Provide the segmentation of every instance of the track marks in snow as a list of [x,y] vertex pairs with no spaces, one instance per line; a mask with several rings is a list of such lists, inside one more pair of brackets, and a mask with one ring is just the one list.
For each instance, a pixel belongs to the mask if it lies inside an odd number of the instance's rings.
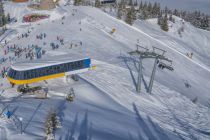
[[209,135],[208,127],[210,121],[209,116],[209,112],[207,108],[200,107],[200,106],[193,103],[188,99],[173,91],[163,86],[159,85],[155,85],[154,89],[156,94],[154,94],[155,98],[159,100],[167,109],[171,115],[172,117],[173,123],[176,124],[176,129],[174,128],[176,130],[181,131],[186,133],[188,134],[180,133],[178,134],[183,137],[189,137],[187,138],[194,140],[198,138],[196,137],[201,137],[198,135],[202,135],[201,139],[203,138],[208,139],[209,137],[208,133]]
[[[126,69],[102,62],[96,61],[97,68],[94,72],[90,72],[85,74],[81,74],[81,77],[95,86],[107,94],[118,103],[130,110],[133,111],[132,103],[135,103],[139,110],[144,113],[153,118],[160,124],[171,131],[175,130],[179,132],[180,137],[182,136],[189,139],[192,139],[197,136],[204,138],[210,138],[210,137],[196,130],[199,130],[208,133],[208,131],[206,131],[208,128],[210,120],[208,117],[210,114],[207,108],[203,107],[199,107],[198,105],[194,104],[187,98],[178,93],[167,88],[155,82],[153,90],[154,90],[154,96],[146,95],[142,92],[140,95],[136,94],[135,89],[133,85],[132,79],[130,78],[129,71]],[[157,127],[157,132],[162,128]],[[190,135],[192,134],[196,135],[194,137]],[[148,81],[147,77],[144,78]],[[189,125],[183,125],[187,123]]]
[[[102,14],[109,18],[113,21],[115,21],[124,25],[143,35],[161,44],[174,52],[180,55],[189,61],[200,67],[209,72],[210,72],[210,69],[203,64],[200,63],[195,60],[191,59],[184,54],[178,50],[177,50],[174,48],[169,46],[169,45],[162,41],[146,33],[140,29],[134,26],[131,26],[125,23],[124,21],[116,19],[116,18],[109,15],[110,14],[104,13],[102,11]],[[87,16],[92,17],[90,16],[87,14],[85,14],[82,10],[81,12]],[[125,37],[121,36],[120,38],[123,37],[121,38],[126,39]],[[121,40],[120,40],[121,42],[123,41]],[[115,39],[117,40],[116,37]]]
[[105,13],[106,16],[111,19],[117,22],[121,22],[120,23],[125,25],[126,26],[127,26],[140,33],[157,42],[168,48],[173,51],[187,59],[193,63],[204,69],[209,72],[210,72],[210,69],[205,66],[202,64],[198,63],[198,62],[193,60],[193,59],[188,58],[186,55],[179,51],[171,47],[167,44],[160,40],[151,36],[143,31],[137,28],[138,27],[131,26],[125,23],[124,21],[116,19],[116,18],[109,15]]
[[103,24],[96,21],[93,17],[89,16],[86,17],[86,18],[81,21],[84,23],[86,23],[93,28],[95,28],[101,31],[107,35],[108,36],[120,42],[129,42],[129,40],[128,40],[123,36],[118,33],[116,33],[116,32],[112,34],[110,33],[112,30],[112,28],[108,27]]
[[7,135],[6,131],[4,127],[0,126],[0,140],[7,140]]

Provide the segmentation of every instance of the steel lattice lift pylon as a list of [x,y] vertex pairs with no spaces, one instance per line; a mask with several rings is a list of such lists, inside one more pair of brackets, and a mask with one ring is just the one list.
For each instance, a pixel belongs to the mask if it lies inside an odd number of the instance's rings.
[[[149,84],[149,87],[147,92],[151,94],[154,80],[155,75],[157,66],[158,63],[159,68],[163,69],[165,68],[171,71],[175,70],[174,69],[172,66],[172,60],[169,59],[164,56],[166,52],[165,50],[155,47],[154,46],[151,52],[147,47],[143,47],[137,44],[137,49],[134,51],[129,52],[127,53],[133,56],[138,56],[139,59],[138,64],[138,76],[136,90],[139,94],[141,92],[141,88],[142,72],[142,63],[143,59],[149,58],[151,59],[155,59],[153,68]],[[166,63],[164,62],[167,62],[171,64],[169,65]]]

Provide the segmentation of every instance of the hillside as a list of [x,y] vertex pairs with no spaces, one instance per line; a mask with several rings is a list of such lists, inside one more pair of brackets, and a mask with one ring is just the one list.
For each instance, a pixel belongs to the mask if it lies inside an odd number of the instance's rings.
[[[56,110],[61,122],[62,127],[56,130],[55,135],[56,140],[76,139],[81,140],[137,140],[141,139],[146,140],[166,140],[170,139],[175,140],[192,140],[197,139],[202,140],[206,140],[210,139],[210,113],[209,109],[210,105],[210,63],[208,60],[210,57],[210,36],[209,32],[200,30],[195,28],[188,23],[185,24],[185,30],[181,38],[176,31],[180,28],[180,19],[176,17],[176,22],[169,31],[168,33],[163,32],[156,24],[156,19],[144,21],[136,21],[133,26],[128,25],[122,21],[111,16],[99,9],[92,7],[65,5],[66,1],[61,1],[60,6],[53,10],[49,11],[37,11],[26,8],[26,4],[16,4],[9,2],[5,2],[5,11],[10,13],[12,17],[16,17],[18,22],[8,25],[9,30],[2,37],[2,47],[0,49],[0,58],[8,58],[6,62],[0,64],[0,70],[10,66],[9,57],[13,57],[17,61],[21,61],[25,59],[25,52],[19,58],[15,57],[13,51],[4,56],[4,50],[9,46],[15,44],[20,47],[25,48],[32,45],[37,45],[46,51],[43,60],[47,57],[66,55],[88,56],[93,60],[93,64],[96,65],[96,70],[92,70],[85,73],[79,74],[80,79],[77,83],[64,77],[34,84],[49,87],[49,98],[45,100],[31,98],[30,96],[17,93],[16,88],[11,88],[6,78],[0,78],[1,107],[13,112],[14,117],[12,119],[0,118],[1,135],[0,136],[2,140],[11,139],[11,140],[20,139],[27,140],[44,139],[45,135],[44,128],[44,122],[49,111],[53,109]],[[163,70],[158,68],[156,74],[153,90],[151,95],[146,92],[152,70],[153,60],[147,59],[143,60],[143,77],[142,92],[138,94],[135,90],[135,83],[137,76],[137,70],[135,62],[134,63],[127,53],[136,49],[137,40],[139,40],[139,44],[150,49],[154,46],[163,49],[167,51],[166,56],[173,60],[174,71]],[[30,13],[50,14],[50,18],[33,23],[23,23],[21,17]],[[70,87],[74,88],[76,96],[74,103],[69,103],[64,99]],[[49,43],[59,44],[57,37],[63,38],[65,45],[60,45],[58,49],[53,50]],[[14,121],[19,117],[23,117],[23,127],[24,133],[20,135],[20,123]],[[22,34],[30,31],[28,38],[17,38]],[[46,33],[47,37],[41,40],[36,37],[42,33]],[[186,56],[186,52],[194,52],[192,60]],[[110,34],[113,28],[117,29],[114,34]],[[186,82],[190,84],[190,89],[185,86]],[[197,97],[197,104],[191,101]],[[9,43],[5,45],[4,42],[5,38]]]

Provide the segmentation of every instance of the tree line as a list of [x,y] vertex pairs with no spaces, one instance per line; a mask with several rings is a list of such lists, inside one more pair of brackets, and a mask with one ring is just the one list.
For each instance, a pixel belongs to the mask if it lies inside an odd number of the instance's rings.
[[163,8],[159,5],[161,4],[156,2],[154,3],[144,1],[146,2],[141,1],[138,5],[135,1],[133,4],[132,0],[128,1],[130,2],[125,2],[125,0],[121,0],[118,4],[118,7],[116,17],[119,19],[125,19],[125,22],[131,25],[133,24],[136,19],[147,20],[145,19],[158,18],[157,23],[164,31],[168,31],[169,27],[168,26],[168,21],[174,22],[175,24],[175,18],[174,20],[173,15],[181,18],[188,22],[190,22],[193,26],[206,30],[210,30],[210,15],[209,15],[202,13],[199,11],[190,12],[178,10],[176,9],[172,10],[167,7]]
[[[116,17],[119,19],[123,20],[130,25],[132,25],[136,19],[145,20],[153,18],[158,18],[157,23],[160,27],[162,30],[167,31],[169,30],[168,23],[170,21],[174,23],[175,23],[175,19],[174,19],[173,15],[181,18],[190,23],[194,26],[201,29],[208,30],[210,31],[210,15],[206,14],[203,13],[199,11],[189,12],[181,10],[175,9],[170,9],[167,7],[161,7],[160,3],[155,2],[153,3],[145,1],[144,2],[142,1],[138,3],[137,1],[129,0],[123,0],[119,1],[116,1],[114,8],[116,11]],[[104,6],[101,2],[100,0],[95,0],[94,6],[98,8],[100,8]],[[82,5],[84,4],[86,0],[75,0],[73,5]],[[183,28],[179,30],[179,33],[184,30]],[[110,6],[114,6],[111,3]]]
[[9,12],[6,16],[5,14],[3,4],[1,0],[0,2],[0,27],[2,27],[11,21],[10,15]]

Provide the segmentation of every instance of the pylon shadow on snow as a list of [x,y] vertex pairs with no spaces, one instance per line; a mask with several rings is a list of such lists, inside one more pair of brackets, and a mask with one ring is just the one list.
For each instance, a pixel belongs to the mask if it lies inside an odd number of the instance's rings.
[[31,121],[32,121],[35,115],[41,106],[42,104],[42,102],[40,102],[38,106],[36,108],[31,117],[28,121],[23,130],[23,133],[29,125]]
[[91,140],[92,138],[92,125],[94,124],[90,123],[89,131],[88,135],[89,133],[88,138],[88,140]]
[[15,114],[15,113],[19,107],[18,106],[14,108],[11,112],[11,116]]
[[73,125],[72,123],[71,131],[69,128],[65,139],[66,140],[75,140],[74,136],[75,132],[78,122],[78,114],[76,114],[74,120]]
[[88,140],[88,114],[86,111],[85,116],[80,126],[80,133],[78,139],[79,140]]
[[63,111],[66,109],[66,104],[65,106],[66,100],[61,100],[56,110],[57,114],[59,118],[60,122],[63,122],[63,119],[65,116]]
[[[176,115],[173,111],[173,109],[172,111],[169,107],[168,109],[171,113],[173,117],[174,120],[180,125],[183,130],[184,128],[184,131],[188,133],[188,134],[187,138],[188,137],[192,140],[197,140],[197,138],[194,134],[193,132],[197,132],[196,131],[200,133],[201,133],[203,132],[199,132],[195,127],[191,125],[187,122],[183,120],[182,120],[178,117]],[[177,131],[173,131],[181,138],[184,139],[182,135],[180,135]],[[209,136],[210,132],[209,134],[206,135]],[[205,135],[204,132],[203,134]]]
[[128,61],[128,58],[124,57],[122,57],[124,61],[124,62],[128,69],[130,73],[133,83],[135,87],[136,90],[137,87],[137,82],[136,81],[132,70],[128,63],[129,59]]
[[66,136],[65,139],[66,140],[91,140],[92,138],[92,124],[91,122],[89,127],[88,114],[86,111],[84,118],[81,123],[79,127],[79,135],[77,139],[75,136],[74,137],[78,124],[78,114],[76,114],[74,121],[70,130],[69,128]]
[[140,127],[142,128],[143,133],[147,136],[149,140],[154,140],[158,139],[158,138],[154,136],[151,129],[145,121],[141,116],[138,110],[136,105],[135,104],[134,102],[133,104],[133,108],[134,112],[136,115],[136,119],[139,126]]
[[154,128],[155,131],[161,139],[165,140],[169,140],[170,138],[166,135],[168,134],[164,133],[164,131],[159,125],[155,124],[149,116],[147,116],[147,121],[148,119],[149,124],[151,124],[152,128]]
[[[154,123],[154,121],[148,116],[147,115],[145,119],[141,116],[137,107],[134,102],[133,104],[133,108],[134,112],[136,115],[136,119],[138,124],[142,131],[142,133],[138,133],[140,134],[138,136],[140,140],[144,140],[146,138],[144,138],[146,135],[147,139],[152,140],[168,140],[172,138],[175,140],[181,140],[179,139],[183,140],[183,137],[181,137],[175,133],[174,132],[165,130],[162,128],[156,123]],[[194,136],[193,139],[194,140]]]
[[134,140],[134,139],[131,133],[129,131],[128,134],[128,139],[130,140]]

